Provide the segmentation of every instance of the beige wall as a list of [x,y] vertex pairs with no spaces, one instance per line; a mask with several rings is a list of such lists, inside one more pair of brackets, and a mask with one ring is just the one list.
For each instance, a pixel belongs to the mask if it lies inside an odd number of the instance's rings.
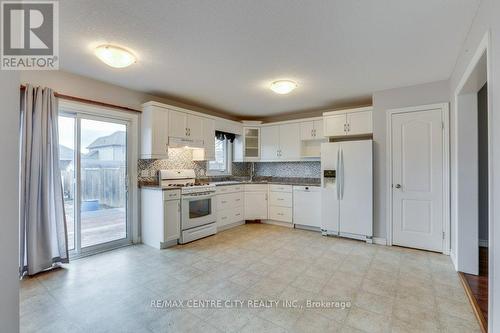
[[29,83],[35,85],[45,86],[53,89],[59,93],[73,96],[127,107],[140,110],[142,104],[149,101],[156,101],[213,115],[235,120],[234,116],[229,115],[194,105],[190,105],[185,103],[144,93],[111,84],[86,77],[62,71],[22,71],[20,79],[21,84]]
[[0,75],[0,110],[1,114],[0,129],[0,155],[2,159],[0,166],[0,211],[2,215],[1,220],[0,243],[0,282],[1,286],[0,299],[0,332],[19,332],[19,281],[18,274],[19,250],[18,240],[19,236],[18,195],[18,175],[19,111],[19,73],[15,71],[2,71]]
[[445,102],[449,102],[449,81],[441,81],[437,82],[381,91],[373,93],[373,129],[374,151],[374,237],[386,238],[386,226],[387,220],[386,203],[386,138],[387,134],[386,123],[386,111],[390,109],[400,108]]
[[[496,171],[500,170],[500,90],[497,86],[500,82],[500,0],[482,0],[466,40],[458,57],[454,71],[450,79],[451,111],[451,121],[453,125],[456,118],[454,100],[454,94],[481,41],[487,32],[490,33],[488,61],[489,65],[488,78],[488,101],[491,116],[489,120],[490,126],[490,165],[493,171],[493,176],[491,180],[492,185],[490,189],[490,201],[493,212],[489,232],[490,241],[489,248],[489,288],[490,292],[489,297],[491,307],[488,315],[489,323],[489,331],[494,332],[500,331],[500,227],[490,228],[494,226],[500,226],[500,173]],[[451,153],[452,191],[458,191],[456,184],[457,170],[455,155],[457,148],[457,138],[464,135],[451,126]],[[453,233],[457,227],[453,208],[452,211],[452,251],[456,250],[456,237]],[[452,209],[456,204],[456,197],[452,194]]]

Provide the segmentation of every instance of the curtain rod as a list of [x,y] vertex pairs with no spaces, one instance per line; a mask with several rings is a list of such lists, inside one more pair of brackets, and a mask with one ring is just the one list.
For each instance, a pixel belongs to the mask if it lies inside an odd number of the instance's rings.
[[[69,95],[62,94],[55,92],[54,93],[55,97],[67,100],[79,102],[89,104],[106,107],[125,110],[128,111],[137,112],[142,113],[140,112],[142,111],[131,108],[113,104],[98,101],[82,98]],[[22,91],[26,90],[26,86],[22,85],[21,84],[20,89]]]

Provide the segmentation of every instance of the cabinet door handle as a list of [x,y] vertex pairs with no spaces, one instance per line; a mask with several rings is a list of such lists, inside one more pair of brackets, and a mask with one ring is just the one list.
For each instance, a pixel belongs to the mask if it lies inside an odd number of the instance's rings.
[[280,201],[284,201],[284,199],[283,198],[279,198],[276,200]]
[[227,203],[227,201],[221,201],[222,205],[223,204]]
[[348,122],[347,127],[348,132],[350,132],[350,122],[349,124]]
[[344,124],[344,132],[347,132],[347,124]]

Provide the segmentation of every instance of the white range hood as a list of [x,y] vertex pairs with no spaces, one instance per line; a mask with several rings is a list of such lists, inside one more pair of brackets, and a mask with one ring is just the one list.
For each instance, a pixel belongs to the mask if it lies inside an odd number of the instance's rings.
[[183,138],[173,137],[169,137],[168,146],[170,148],[204,148],[204,144],[203,140],[196,140]]

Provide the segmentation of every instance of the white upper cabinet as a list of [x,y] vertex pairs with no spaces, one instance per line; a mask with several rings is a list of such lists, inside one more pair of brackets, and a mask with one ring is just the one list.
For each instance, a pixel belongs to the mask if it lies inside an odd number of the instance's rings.
[[366,111],[362,112],[347,113],[347,135],[355,135],[368,134],[372,133],[372,111]]
[[323,121],[322,119],[320,120],[314,120],[314,139],[324,139],[324,128]]
[[201,149],[193,149],[193,160],[199,161],[203,160],[208,161],[215,159],[215,120],[207,118],[202,118],[203,146],[205,147]]
[[141,158],[146,159],[157,159],[168,158],[168,135],[167,130],[169,122],[169,110],[161,107],[151,105],[143,106],[143,111],[141,115]]
[[279,160],[279,149],[280,137],[279,126],[269,126],[261,128],[261,160]]
[[243,126],[241,123],[234,121],[224,119],[220,118],[216,118],[215,123],[215,129],[219,131],[230,133],[237,135],[242,135],[243,133]]
[[356,109],[337,111],[323,113],[324,129],[324,137],[336,137],[350,135],[366,135],[372,133],[372,107],[365,107]]
[[296,160],[300,159],[301,146],[300,143],[300,123],[290,123],[292,124],[279,125],[279,158],[285,160]]
[[343,114],[324,116],[324,135],[328,137],[342,136],[346,135],[346,129],[347,117],[345,113]]
[[301,122],[300,125],[300,138],[302,141],[309,140],[320,140],[324,138],[323,135],[323,120],[310,120],[312,121]]
[[[193,150],[193,159],[198,160],[213,160],[215,157],[215,133],[216,129],[222,131],[239,135],[243,133],[241,123],[234,121],[202,114],[190,110],[156,102],[150,101],[142,105],[141,124],[141,148],[140,157],[146,159],[164,159],[168,158],[168,152],[169,144],[173,147],[179,147],[179,140],[172,140],[172,138],[181,139],[187,141],[196,141],[194,147],[200,147]],[[259,160],[260,142],[259,134],[260,128],[257,127],[255,137],[248,142],[256,148],[249,147],[247,153],[257,154],[255,160]],[[250,134],[255,133],[251,129]]]
[[203,117],[198,116],[178,111],[170,110],[169,121],[169,126],[168,128],[169,136],[179,138],[186,138],[196,140],[203,140]]
[[261,158],[261,127],[243,127],[243,135],[237,135],[233,147],[233,161],[239,162],[246,161],[259,161]]
[[300,125],[300,139],[303,140],[313,140],[314,138],[314,122],[312,121],[308,121],[306,122],[301,122]]
[[204,138],[203,130],[204,120],[205,118],[199,116],[188,114],[187,117],[187,129],[188,137],[189,139],[198,140],[203,140]]
[[182,112],[170,110],[169,115],[169,126],[168,128],[169,136],[173,137],[182,138],[186,138],[187,136],[187,114]]
[[300,141],[300,123],[291,123],[289,124],[271,126],[265,126],[261,128],[261,159],[265,161],[294,160],[299,160],[301,148]]

